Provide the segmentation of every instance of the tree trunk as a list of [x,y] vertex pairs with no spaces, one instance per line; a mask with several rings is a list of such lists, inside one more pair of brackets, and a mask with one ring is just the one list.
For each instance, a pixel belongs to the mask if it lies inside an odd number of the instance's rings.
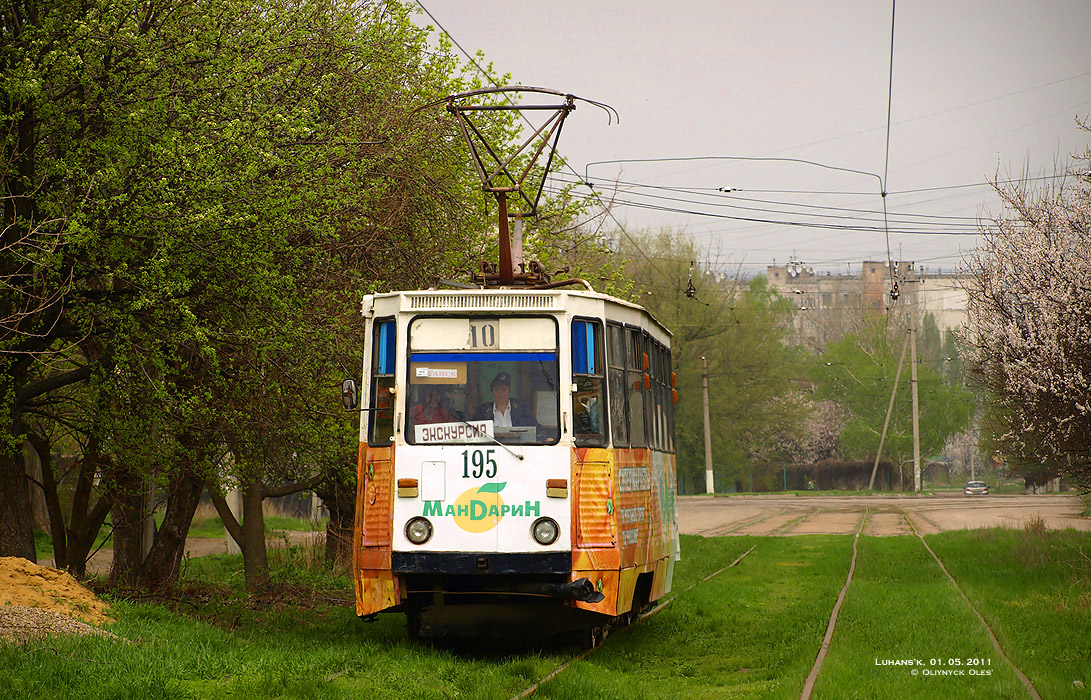
[[53,462],[50,441],[44,436],[33,431],[28,431],[27,437],[30,448],[38,458],[41,490],[49,523],[48,531],[51,535],[54,552],[54,567],[60,569],[68,568],[68,552],[65,522],[57,487],[56,474]]
[[247,590],[255,590],[266,584],[269,579],[268,561],[264,531],[264,522],[262,508],[263,492],[260,482],[240,484],[240,489],[243,493],[242,524],[236,519],[225,499],[213,483],[208,484],[209,495],[229,534],[239,546],[243,554],[245,586]]
[[[98,439],[92,436],[88,440],[81,458],[75,491],[72,497],[72,503],[67,533],[68,572],[79,579],[86,573],[86,563],[96,538],[112,508],[112,492],[103,493],[92,507],[91,502],[95,476],[108,465],[99,453],[100,444]],[[104,484],[111,484],[109,479],[103,478]]]
[[110,584],[114,586],[129,587],[137,585],[141,578],[143,565],[142,536],[143,522],[145,514],[144,479],[139,475],[120,470],[115,480],[116,492],[112,511],[113,525],[113,560],[109,577]]
[[247,591],[254,591],[266,585],[269,580],[268,560],[264,529],[262,485],[259,481],[243,485],[243,520],[241,527],[244,541],[239,543],[243,555],[245,583]]
[[168,488],[165,516],[155,535],[154,542],[143,567],[143,582],[150,587],[161,587],[170,585],[177,581],[184,552],[186,538],[204,486],[204,482],[187,470],[182,476],[172,481]]
[[78,579],[86,575],[86,565],[96,538],[112,508],[112,499],[105,494],[83,520],[84,526],[79,530],[70,525],[67,538],[68,550],[68,562],[67,567],[70,574]]
[[37,562],[32,523],[29,493],[30,482],[26,475],[22,451],[19,447],[12,450],[0,448],[0,556],[8,556],[21,557],[33,562]]
[[353,547],[352,541],[354,525],[356,484],[338,476],[333,478],[314,489],[322,500],[330,516],[327,524],[325,554],[327,561],[336,566],[346,565],[351,562]]
[[50,459],[48,454],[42,458],[38,449],[29,440],[24,443],[24,455],[26,470],[30,484],[30,491],[32,522],[33,529],[52,535],[52,521],[48,508],[48,504],[44,493],[43,470],[42,459]]
[[33,531],[29,482],[26,474],[22,441],[23,428],[18,407],[14,398],[14,383],[9,372],[11,361],[0,365],[0,392],[8,395],[7,416],[0,415],[0,424],[6,418],[8,422],[6,434],[0,436],[0,556],[10,556],[21,557],[33,562],[37,562]]

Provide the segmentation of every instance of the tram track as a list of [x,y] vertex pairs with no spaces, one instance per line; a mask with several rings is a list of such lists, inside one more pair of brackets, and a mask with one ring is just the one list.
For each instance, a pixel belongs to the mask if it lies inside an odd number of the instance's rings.
[[[866,508],[859,521],[853,543],[853,555],[848,576],[832,612],[825,637],[820,647],[815,664],[805,686],[803,699],[810,697],[810,691],[817,677],[831,641],[838,614],[852,580],[856,564],[858,539],[867,522],[870,510]],[[753,545],[729,564],[703,577],[636,618],[633,622],[625,626],[622,630],[630,629],[660,612],[701,584],[707,582],[738,564],[756,549],[758,545]],[[578,662],[587,658],[603,646],[596,646],[574,655],[538,681],[514,696],[509,700],[521,700],[531,696],[543,685],[561,675]],[[764,514],[735,524],[728,528],[711,528],[705,532],[725,533],[781,515],[789,509],[783,507],[779,512],[772,514]],[[773,536],[786,532],[815,515],[821,509],[815,509],[780,526],[773,531]]]
[[789,507],[782,507],[775,513],[762,512],[750,517],[729,524],[716,526],[694,533],[699,536],[706,537],[712,537],[721,536],[733,533],[743,528],[763,522],[773,518],[779,517],[789,510]]
[[770,534],[773,536],[779,536],[789,534],[801,525],[823,511],[819,508],[814,508],[809,512],[805,513],[773,529]]
[[903,510],[910,527],[945,575],[974,614],[984,628],[997,654],[1008,664],[1027,691],[1032,700],[1042,700],[1033,684],[1023,671],[1010,659],[1001,646],[993,630],[983,616],[977,609],[939,557],[926,541],[907,513]]
[[[633,621],[621,628],[622,631],[631,629],[665,609],[681,596],[689,592],[702,583],[707,582],[727,570],[734,567],[756,549],[757,545],[753,545],[729,564],[709,574],[695,582],[685,589],[671,596],[649,610],[638,615]],[[569,659],[532,685],[517,694],[512,696],[510,700],[521,700],[534,694],[541,686],[565,672],[576,663],[587,658],[594,652],[603,647],[600,645],[580,652]]]
[[[991,627],[973,604],[940,558],[924,539],[917,521],[935,525],[932,520],[915,509],[912,513],[898,506],[894,511],[923,545],[983,626],[997,654],[1013,671],[1032,700],[1042,700],[1032,682],[1004,651]],[[853,582],[859,555],[859,537],[864,533],[873,514],[868,506],[861,514],[853,536],[851,561],[846,578],[830,615],[826,630],[810,673],[804,683],[799,700],[810,700],[835,634],[840,611]],[[638,617],[618,631],[630,629],[665,609],[690,591],[740,563],[759,546],[753,545],[729,564],[701,578]],[[568,670],[579,661],[604,647],[600,645],[574,655],[547,675],[528,688],[513,696],[510,700],[520,700],[531,696],[543,685]],[[789,509],[784,508],[775,514],[764,513],[724,527],[709,528],[705,533],[714,532],[724,534],[780,516]],[[768,536],[784,535],[815,515],[821,509],[816,509],[774,529]]]

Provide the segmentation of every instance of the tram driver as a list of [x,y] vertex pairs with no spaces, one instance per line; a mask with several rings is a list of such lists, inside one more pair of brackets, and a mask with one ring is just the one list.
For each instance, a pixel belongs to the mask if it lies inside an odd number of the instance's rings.
[[530,409],[510,397],[511,385],[510,375],[503,371],[496,374],[490,384],[493,400],[484,402],[479,405],[474,415],[474,420],[492,420],[495,427],[512,427],[529,426],[538,427],[538,423]]

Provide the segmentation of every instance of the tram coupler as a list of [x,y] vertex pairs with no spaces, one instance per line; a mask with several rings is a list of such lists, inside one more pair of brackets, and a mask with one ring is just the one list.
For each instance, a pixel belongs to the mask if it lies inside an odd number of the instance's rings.
[[575,581],[563,583],[542,583],[537,592],[564,599],[572,599],[580,602],[595,603],[602,601],[605,597],[588,578],[584,577]]

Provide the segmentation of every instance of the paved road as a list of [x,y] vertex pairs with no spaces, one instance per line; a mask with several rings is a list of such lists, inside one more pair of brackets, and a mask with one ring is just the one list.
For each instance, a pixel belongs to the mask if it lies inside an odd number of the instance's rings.
[[699,496],[679,498],[679,528],[682,533],[707,536],[750,535],[854,534],[865,516],[864,534],[883,536],[912,534],[910,523],[923,535],[950,530],[990,527],[1021,528],[1041,517],[1048,529],[1072,528],[1091,532],[1091,519],[1080,517],[1084,505],[1079,497],[1065,494],[1031,495],[994,495],[975,497],[953,494],[936,496],[803,496],[781,495]]

